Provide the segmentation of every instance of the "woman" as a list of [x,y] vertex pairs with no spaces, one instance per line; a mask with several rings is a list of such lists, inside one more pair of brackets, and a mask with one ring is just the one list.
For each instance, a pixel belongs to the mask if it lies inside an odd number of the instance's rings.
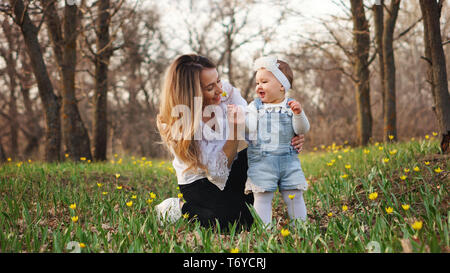
[[[183,204],[179,198],[170,198],[165,200],[155,208],[161,218],[171,221],[175,221],[183,215],[189,215],[189,219],[194,217],[204,226],[214,225],[217,220],[221,227],[226,229],[228,225],[237,222],[239,226],[249,227],[254,222],[247,205],[253,204],[253,195],[244,195],[244,189],[248,170],[246,149],[238,152],[239,141],[236,136],[241,121],[238,117],[238,106],[246,107],[247,103],[241,96],[239,91],[228,83],[220,80],[216,67],[210,60],[202,56],[191,54],[178,57],[169,67],[166,74],[162,92],[162,99],[157,120],[158,129],[164,142],[174,156],[173,165],[176,171],[179,187],[185,201]],[[299,151],[303,144],[303,136],[295,136],[292,141],[294,147]]]

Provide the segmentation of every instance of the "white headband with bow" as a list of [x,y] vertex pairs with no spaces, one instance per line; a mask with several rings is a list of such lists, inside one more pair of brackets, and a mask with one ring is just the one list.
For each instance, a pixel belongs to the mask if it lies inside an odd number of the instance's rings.
[[267,56],[265,57],[261,57],[255,60],[254,65],[254,70],[256,71],[261,68],[264,68],[272,73],[284,87],[286,92],[291,88],[289,81],[282,71],[277,67],[279,67],[279,63],[277,63],[277,58],[272,56]]

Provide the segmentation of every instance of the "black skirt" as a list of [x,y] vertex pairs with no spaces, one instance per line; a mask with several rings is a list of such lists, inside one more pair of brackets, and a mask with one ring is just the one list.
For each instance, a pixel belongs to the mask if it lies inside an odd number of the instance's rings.
[[247,205],[253,205],[253,194],[244,195],[244,191],[245,183],[247,179],[247,171],[248,167],[247,158],[247,148],[238,153],[238,157],[232,164],[230,173],[223,192],[206,178],[200,179],[185,185],[179,185],[180,190],[186,202],[182,207],[182,214],[188,214],[190,219],[198,220],[202,226],[206,227],[215,226],[217,221],[220,225],[221,230],[227,231],[229,226],[237,223],[238,227],[247,229],[253,224],[253,218]]

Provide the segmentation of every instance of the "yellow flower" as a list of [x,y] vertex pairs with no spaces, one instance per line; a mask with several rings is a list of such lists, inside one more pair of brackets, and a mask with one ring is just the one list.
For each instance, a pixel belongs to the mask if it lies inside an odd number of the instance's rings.
[[439,134],[436,132],[432,132],[433,137],[434,136],[437,136]]
[[281,235],[284,237],[288,236],[289,234],[290,236],[290,231],[287,229],[282,229],[281,231]]
[[425,161],[424,164],[428,166],[430,163],[429,161]]
[[189,215],[190,214],[187,213],[183,214],[183,218],[186,219],[190,218],[189,217]]
[[86,161],[86,157],[80,157],[81,162],[82,161]]
[[222,97],[226,97],[227,96],[227,92],[223,91],[221,95]]
[[109,193],[107,192],[102,192],[103,195],[107,195]]
[[376,192],[371,193],[369,194],[369,198],[370,200],[374,200],[378,197],[378,193]]
[[28,163],[32,163],[32,160],[30,159],[29,158]]
[[9,163],[10,161],[11,163],[12,159],[10,157],[7,159]]
[[404,180],[408,177],[406,175],[402,175],[400,178],[402,180]]
[[291,195],[288,195],[289,199],[293,200],[295,198],[295,194]]
[[363,152],[365,153],[363,154],[369,154],[370,152],[370,150],[366,149],[365,148]]
[[67,159],[69,156],[69,154],[66,153],[65,156]]
[[179,199],[182,199],[183,198],[183,194],[181,193],[179,193],[178,196]]
[[313,150],[316,151],[319,149],[316,147],[314,147]]
[[122,188],[122,186],[117,186],[117,188],[116,186],[117,190],[121,190]]
[[342,175],[341,174],[341,178],[345,179],[346,178],[349,176],[346,174]]
[[351,165],[350,164],[346,164],[345,167],[346,169],[350,169],[351,167]]
[[423,225],[423,222],[421,221],[416,221],[412,224],[412,228],[415,230],[419,230],[422,229]]
[[390,135],[388,136],[391,141],[394,137],[393,135],[392,135]]
[[133,195],[132,194],[131,199],[136,199],[138,197],[135,195]]
[[101,183],[97,183],[98,188],[99,187],[102,187],[104,185]]
[[340,155],[338,155],[338,159],[342,159],[342,156]]
[[71,217],[72,222],[76,223],[78,220],[78,216],[75,216]]
[[405,211],[409,209],[411,207],[407,204],[403,204],[401,205],[403,209],[404,211],[405,209]]
[[133,205],[133,201],[130,201],[125,204],[129,207],[131,207]]
[[404,171],[406,173],[407,173],[411,170],[409,168],[405,168]]
[[155,194],[152,192],[149,193],[150,197],[150,198],[155,199],[156,198],[156,194]]
[[115,152],[114,157],[117,158],[118,156],[117,152],[116,154]]
[[420,170],[420,168],[416,166],[416,168],[415,166],[413,170],[416,172],[419,172]]
[[332,166],[333,164],[334,163],[330,162],[326,164],[329,166]]
[[239,253],[239,249],[237,248],[232,248],[230,251],[230,253]]
[[343,205],[342,208],[342,209],[344,212],[348,210],[348,206],[347,205]]
[[389,214],[393,213],[393,208],[392,207],[388,207],[384,209],[386,210],[385,211]]
[[116,173],[118,174],[115,174],[116,179],[118,179],[120,176],[120,174]]
[[377,148],[381,151],[384,149],[382,148],[384,147],[380,146]]
[[415,138],[413,137],[412,136],[411,141],[415,141]]
[[386,163],[390,162],[389,161],[389,158],[383,158],[383,162]]
[[375,146],[379,146],[379,142],[377,142],[376,141]]
[[425,139],[429,139],[429,135],[427,135],[429,134],[425,135]]
[[80,248],[84,248],[87,246],[83,243],[79,243]]
[[398,151],[399,150],[395,149],[388,152],[392,155],[395,155]]
[[330,217],[332,217],[333,213],[331,212],[330,211],[327,215]]
[[444,170],[439,169],[441,168],[439,166],[438,168],[433,170],[437,173],[440,173]]
[[71,209],[76,209],[76,203],[72,204],[69,206]]

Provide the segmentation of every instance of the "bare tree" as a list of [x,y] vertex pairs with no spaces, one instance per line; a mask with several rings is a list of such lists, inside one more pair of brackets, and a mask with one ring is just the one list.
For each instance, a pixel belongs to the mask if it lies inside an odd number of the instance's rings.
[[80,160],[81,156],[92,160],[92,155],[90,149],[90,140],[85,126],[79,112],[77,99],[76,99],[75,76],[77,60],[77,38],[79,31],[80,12],[77,5],[70,5],[66,3],[64,7],[64,19],[62,25],[58,13],[55,0],[41,0],[47,15],[45,18],[53,44],[54,53],[60,72],[63,85],[62,94],[62,112],[63,138],[66,146],[66,150],[74,160]]
[[94,160],[106,160],[107,146],[107,102],[108,80],[108,71],[109,61],[112,54],[110,34],[109,33],[109,25],[111,20],[111,16],[109,12],[110,6],[110,1],[107,0],[97,2],[98,8],[98,14],[96,31],[97,37],[97,51],[95,54],[95,91],[94,102],[95,106],[94,123]]
[[8,116],[10,127],[9,125],[10,133],[10,140],[9,144],[10,148],[10,153],[15,157],[19,154],[18,145],[18,119],[17,100],[17,96],[16,91],[18,84],[17,74],[15,70],[17,66],[17,53],[15,58],[13,53],[18,51],[19,44],[14,40],[18,40],[12,34],[12,27],[8,21],[6,17],[2,24],[2,28],[5,34],[7,40],[7,44],[8,48],[0,48],[0,54],[6,62],[7,66],[7,73],[9,80],[9,90],[10,90],[8,107],[9,106]]
[[444,0],[437,2],[435,0],[429,1],[420,0],[420,4],[422,12],[424,24],[425,58],[431,67],[432,77],[432,83],[431,81],[433,95],[435,102],[435,110],[442,138],[441,145],[441,149],[443,153],[449,153],[450,149],[449,145],[450,141],[450,97],[448,89],[447,73],[446,68],[446,62],[441,34],[441,29],[439,20],[441,16],[441,10]]
[[384,125],[384,140],[389,142],[392,137],[394,142],[397,138],[396,113],[396,74],[393,43],[395,27],[400,5],[400,0],[391,0],[390,7],[386,15],[386,20],[384,23],[382,46],[384,70],[384,99],[383,103]]
[[56,161],[60,159],[61,136],[60,117],[59,118],[60,103],[57,97],[54,93],[53,86],[50,80],[46,65],[45,65],[40,45],[38,39],[38,34],[39,28],[34,25],[30,18],[28,11],[28,6],[25,6],[23,0],[11,0],[9,1],[12,12],[10,15],[16,24],[20,27],[24,40],[27,52],[31,62],[31,66],[38,85],[39,94],[44,106],[46,123],[46,138],[45,159],[48,161]]
[[354,74],[356,78],[355,85],[355,92],[358,122],[357,127],[358,141],[359,145],[365,145],[368,143],[372,133],[372,118],[370,104],[369,62],[370,40],[369,26],[365,14],[363,2],[362,0],[351,0],[351,8],[353,24],[354,46]]

